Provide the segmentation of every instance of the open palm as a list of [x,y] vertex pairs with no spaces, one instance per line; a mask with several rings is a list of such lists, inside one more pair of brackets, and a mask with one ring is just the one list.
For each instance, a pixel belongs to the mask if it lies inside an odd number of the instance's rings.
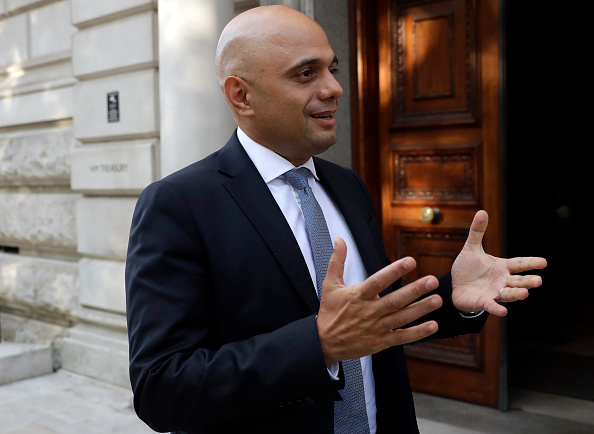
[[529,296],[528,289],[538,287],[543,283],[541,277],[536,275],[518,275],[514,274],[534,269],[541,269],[547,266],[546,259],[538,257],[520,257],[508,259],[495,257],[484,252],[482,245],[482,240],[488,225],[488,214],[484,211],[479,211],[474,217],[466,243],[452,266],[452,298],[454,305],[458,310],[466,312],[484,310],[497,316],[503,316],[507,315],[507,309],[498,302],[510,302],[524,299]]

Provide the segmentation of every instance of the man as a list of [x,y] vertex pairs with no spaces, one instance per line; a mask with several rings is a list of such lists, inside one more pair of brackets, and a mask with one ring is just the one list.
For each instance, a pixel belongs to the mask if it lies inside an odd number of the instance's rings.
[[483,253],[480,241],[488,223],[486,212],[479,212],[472,223],[469,239],[449,274],[438,278],[429,275],[399,289],[398,279],[416,266],[412,257],[390,263],[385,253],[371,198],[356,173],[314,157],[336,143],[335,118],[342,90],[335,78],[338,62],[321,27],[304,15],[284,6],[254,8],[230,21],[220,37],[216,60],[219,82],[239,129],[220,151],[148,187],[139,198],[132,225],[126,273],[131,377],[136,412],[153,430],[195,433],[247,433],[418,432],[402,345],[420,340],[480,331],[488,312],[502,317],[507,310],[496,301],[513,301],[527,297],[527,289],[541,285],[539,276],[514,276],[510,274],[546,266],[543,258],[497,259]]

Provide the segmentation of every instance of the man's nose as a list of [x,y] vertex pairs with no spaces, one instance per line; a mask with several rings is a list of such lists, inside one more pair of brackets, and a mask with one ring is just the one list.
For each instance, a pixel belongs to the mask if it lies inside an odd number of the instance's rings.
[[337,100],[341,97],[343,93],[343,89],[339,83],[336,79],[335,75],[328,71],[324,80],[322,86],[320,90],[320,99],[325,100],[331,98]]

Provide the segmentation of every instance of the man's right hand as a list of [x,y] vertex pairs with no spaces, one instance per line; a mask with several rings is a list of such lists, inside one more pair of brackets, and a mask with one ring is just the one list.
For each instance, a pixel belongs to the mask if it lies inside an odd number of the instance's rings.
[[433,276],[425,276],[381,298],[378,294],[417,265],[412,257],[405,257],[385,267],[361,283],[348,287],[344,285],[343,274],[347,251],[346,242],[337,237],[334,250],[323,285],[320,307],[317,319],[318,332],[324,357],[327,364],[372,354],[392,346],[401,345],[422,339],[436,332],[438,328],[436,321],[430,321],[407,328],[403,327],[443,305],[441,297],[436,294],[419,301],[414,301],[436,289],[439,281]]

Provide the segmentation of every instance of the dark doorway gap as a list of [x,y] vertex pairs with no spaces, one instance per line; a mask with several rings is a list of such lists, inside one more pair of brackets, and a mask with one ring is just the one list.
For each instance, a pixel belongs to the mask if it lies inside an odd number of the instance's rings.
[[526,301],[509,305],[507,329],[508,337],[508,374],[510,387],[594,400],[594,284],[588,271],[594,268],[591,259],[592,219],[589,215],[592,182],[589,178],[592,139],[588,132],[592,114],[592,94],[587,63],[594,39],[592,27],[584,23],[586,14],[576,9],[545,6],[539,3],[506,1],[506,134],[507,256],[546,256],[549,266],[541,272],[544,283],[541,288],[533,290]]

